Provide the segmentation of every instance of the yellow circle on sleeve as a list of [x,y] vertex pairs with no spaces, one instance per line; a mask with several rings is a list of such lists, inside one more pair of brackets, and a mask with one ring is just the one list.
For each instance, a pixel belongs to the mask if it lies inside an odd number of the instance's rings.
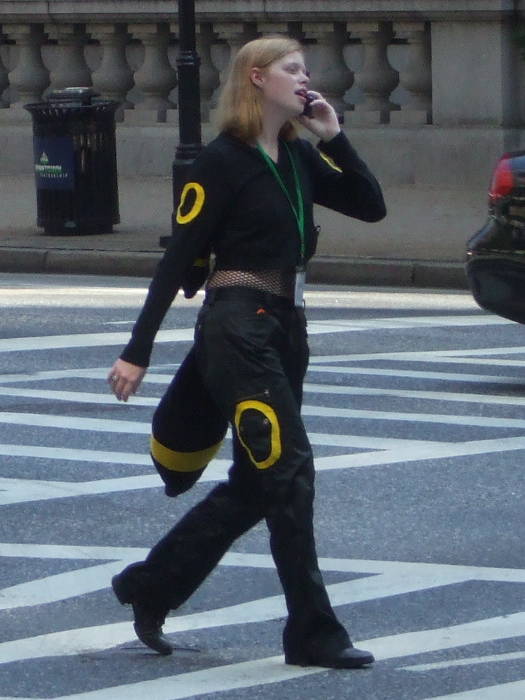
[[[185,224],[190,222],[197,217],[200,213],[204,204],[205,198],[205,192],[203,187],[197,182],[187,182],[184,187],[181,196],[179,206],[177,210],[176,221],[180,224]],[[186,214],[182,214],[182,210],[188,196],[192,191],[195,195],[195,200],[190,210]]]

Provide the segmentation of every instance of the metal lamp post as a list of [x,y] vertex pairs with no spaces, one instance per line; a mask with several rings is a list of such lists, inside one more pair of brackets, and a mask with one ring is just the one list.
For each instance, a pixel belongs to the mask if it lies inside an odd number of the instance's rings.
[[[172,234],[174,230],[176,213],[188,169],[202,148],[201,133],[200,88],[200,79],[199,75],[200,59],[196,50],[195,5],[194,0],[178,0],[179,40],[179,52],[177,60],[178,86],[179,142],[175,152],[175,157],[172,168],[173,198]],[[159,245],[166,246],[170,237],[161,237]]]

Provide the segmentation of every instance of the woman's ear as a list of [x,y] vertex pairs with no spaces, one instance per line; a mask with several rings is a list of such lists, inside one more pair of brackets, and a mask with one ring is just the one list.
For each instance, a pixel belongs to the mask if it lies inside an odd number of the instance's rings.
[[263,72],[260,68],[256,67],[253,67],[250,72],[250,78],[253,84],[257,87],[261,87],[263,83]]

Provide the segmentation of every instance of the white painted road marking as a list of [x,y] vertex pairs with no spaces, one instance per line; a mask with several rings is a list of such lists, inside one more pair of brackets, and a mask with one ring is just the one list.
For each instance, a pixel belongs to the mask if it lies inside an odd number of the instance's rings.
[[[525,450],[525,436],[453,443],[417,443],[412,447],[378,450],[316,458],[315,463],[317,472],[378,466],[429,460],[449,459],[454,457]],[[149,488],[159,488],[161,484],[160,477],[154,473],[145,475],[80,482],[66,482],[8,478],[0,478],[0,506],[33,501],[104,494]],[[231,461],[225,459],[212,461],[200,478],[201,483],[226,479]],[[3,452],[9,454],[23,454],[23,449],[13,446]],[[72,450],[70,458],[58,453],[55,458],[62,459],[75,459],[76,450]],[[36,448],[32,448],[32,454],[38,456]],[[142,464],[140,454],[137,462],[129,462]],[[109,453],[110,458],[114,455],[118,458],[118,453]],[[77,459],[83,459],[79,449]],[[105,462],[112,461],[106,454]]]
[[525,660],[525,651],[515,652],[503,653],[474,657],[469,657],[425,664],[420,664],[400,667],[399,670],[418,672],[423,672],[474,665],[492,663],[496,663],[515,660]]
[[[370,330],[377,330],[383,328],[398,328],[402,329],[418,327],[501,325],[513,323],[495,316],[481,315],[443,316],[428,316],[420,317],[410,316],[395,318],[317,321],[309,321],[308,328],[309,335]],[[119,345],[123,346],[129,341],[129,331],[115,332],[27,337],[0,339],[0,352],[16,352],[71,348],[83,348]],[[156,337],[155,343],[193,341],[194,328],[163,330],[159,331]]]
[[[191,673],[184,673],[157,679],[64,696],[55,700],[140,700],[148,696],[160,700],[171,700],[195,697],[202,694],[259,686],[268,682],[273,683],[317,673],[327,673],[326,669],[310,667],[304,668],[284,665],[282,655],[263,659],[207,669]],[[512,615],[492,618],[450,627],[407,633],[360,641],[361,646],[372,649],[378,662],[473,644],[520,636],[525,624],[525,613],[517,613]],[[58,647],[69,656],[70,645],[79,642],[71,630],[68,638],[59,637],[62,633],[33,638],[39,641],[36,650],[40,654],[29,658],[42,658],[46,656],[44,649]],[[463,693],[443,697],[494,698],[498,696],[482,695],[467,695]],[[0,660],[3,656],[4,645],[0,645]],[[77,653],[85,653],[88,649],[80,649]],[[4,643],[14,646],[17,642]],[[525,682],[520,681],[521,687],[525,687]],[[506,688],[507,683],[498,688]],[[508,695],[498,695],[507,699]],[[113,639],[118,639],[118,632]]]
[[[519,386],[524,384],[519,372],[525,364],[525,347],[498,348],[312,357],[311,373],[397,377]],[[362,574],[361,578],[330,585],[329,590],[334,605],[371,600],[475,580],[525,583],[525,570],[392,562],[321,559],[322,569]],[[0,609],[8,610],[51,603],[96,591],[107,586],[112,574],[128,562],[145,557],[145,551],[137,548],[85,547],[0,543],[0,557],[34,557],[91,559],[89,566],[10,586],[0,591]],[[148,696],[168,700],[254,687],[327,671],[284,666],[280,656],[65,696],[56,700],[132,700]],[[525,449],[525,436],[458,442],[446,442],[313,433],[311,443],[365,451],[317,458],[317,470],[344,469]],[[359,642],[373,650],[379,662],[485,642],[521,637],[525,628],[525,613],[516,613],[449,627],[411,632]],[[135,639],[130,622],[53,633],[0,644],[0,663],[102,650]],[[162,486],[157,474],[81,482],[45,481],[30,479],[0,479],[0,505]],[[0,396],[96,405],[115,403],[111,395],[56,389],[12,387],[16,383],[82,378],[105,381],[106,369],[96,368],[85,370],[64,370],[0,376]],[[284,615],[283,596],[274,596],[224,608],[169,618],[165,631],[174,635],[181,631],[237,624],[252,624]],[[521,430],[525,425],[521,419],[473,415],[454,415],[406,411],[402,413],[306,406],[304,415],[380,421],[397,420]],[[349,387],[313,384],[306,384],[306,392],[355,396],[391,396],[407,399],[523,407],[525,397],[518,395],[489,395],[441,391]],[[330,320],[310,323],[309,334],[430,326],[481,325],[510,322],[480,314],[467,316],[411,317],[349,321]],[[72,430],[149,434],[148,422],[118,420],[96,420],[73,416],[7,411],[0,415],[0,424],[40,426]],[[56,447],[0,444],[0,454],[21,458],[30,457],[77,462],[122,463],[150,466],[149,455]],[[0,352],[123,344],[128,339],[128,332],[0,340]],[[475,700],[525,697],[525,680],[457,693],[445,697]],[[408,666],[402,670],[438,672],[443,668],[523,658],[522,651],[505,654]],[[270,556],[235,553],[226,554],[221,566],[274,567]],[[477,365],[492,371],[497,367],[517,368],[516,376],[462,373],[459,365]],[[202,481],[223,479],[230,460],[215,460],[208,469]],[[186,342],[192,339],[193,329],[164,331],[160,342]],[[403,370],[407,362],[431,366],[458,364],[457,372]],[[163,386],[172,378],[173,364],[169,373],[149,371],[146,382]],[[153,407],[159,399],[139,396],[135,406]]]

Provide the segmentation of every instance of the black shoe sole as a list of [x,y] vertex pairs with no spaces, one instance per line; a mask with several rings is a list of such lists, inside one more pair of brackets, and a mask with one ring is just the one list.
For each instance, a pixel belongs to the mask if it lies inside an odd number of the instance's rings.
[[296,665],[304,667],[309,666],[313,666],[337,669],[356,669],[373,664],[375,660],[372,654],[354,658],[344,657],[339,659],[336,657],[333,659],[326,658],[326,659],[311,657],[296,657],[292,655],[285,655],[285,663],[289,665]]

